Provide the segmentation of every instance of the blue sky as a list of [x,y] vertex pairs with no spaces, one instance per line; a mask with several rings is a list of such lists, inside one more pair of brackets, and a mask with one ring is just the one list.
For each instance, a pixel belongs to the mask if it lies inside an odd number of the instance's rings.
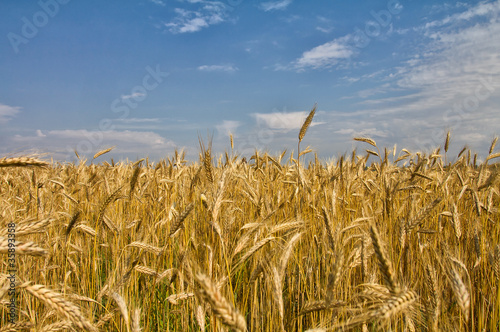
[[351,140],[357,136],[370,136],[381,147],[428,151],[443,144],[447,129],[452,131],[451,153],[457,153],[465,144],[484,157],[493,137],[499,135],[500,113],[500,1],[348,1],[150,0],[103,1],[59,0],[24,1],[3,0],[0,4],[0,155],[43,153],[58,160],[74,160],[74,150],[87,157],[104,148],[117,146],[109,157],[134,159],[145,157],[159,159],[171,155],[175,149],[185,149],[189,158],[195,161],[199,151],[198,137],[213,136],[213,148],[220,153],[229,148],[229,132],[234,135],[235,151],[248,156],[256,149],[273,153],[296,149],[298,131],[309,110],[317,103],[318,111],[302,145],[311,145],[321,158],[337,157],[355,147],[361,151],[366,147]]

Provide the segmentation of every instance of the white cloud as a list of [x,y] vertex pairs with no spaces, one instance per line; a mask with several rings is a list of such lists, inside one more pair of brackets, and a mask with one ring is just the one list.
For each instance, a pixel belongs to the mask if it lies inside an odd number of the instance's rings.
[[317,29],[315,30],[317,30],[324,33],[330,33],[333,29],[333,27],[325,28],[319,26],[315,28]]
[[121,119],[117,119],[113,120],[114,122],[131,123],[152,123],[150,122],[156,123],[162,121],[158,118],[125,118]]
[[348,44],[352,36],[348,35],[343,37],[342,37],[318,46],[310,50],[303,53],[301,57],[294,62],[292,67],[298,70],[302,70],[309,67],[315,69],[327,67],[330,67],[336,64],[341,60],[349,59],[351,57],[355,54],[354,48]]
[[227,9],[224,3],[217,1],[188,1],[189,3],[198,5],[197,10],[188,10],[180,8],[177,8],[173,11],[178,15],[170,22],[163,24],[173,33],[190,33],[199,31],[210,26],[224,22],[226,19],[227,14],[226,13]]
[[0,124],[5,123],[6,123],[13,117],[20,112],[20,107],[15,107],[7,105],[1,104],[0,105]]
[[491,3],[485,3],[483,2],[474,7],[472,7],[467,10],[463,12],[453,14],[442,19],[429,22],[424,25],[424,29],[426,29],[443,26],[443,25],[459,23],[463,21],[469,21],[476,17],[481,16],[486,16],[498,14],[500,10],[500,1],[496,1]]
[[136,92],[133,93],[128,95],[121,95],[121,99],[124,100],[131,99],[135,99],[143,97],[147,94],[144,93]]
[[163,2],[165,1],[159,0],[150,0],[151,2],[157,5],[165,7],[163,6],[165,6],[167,5]]
[[[262,126],[268,127],[270,129],[285,131],[300,129],[304,121],[308,114],[308,112],[300,111],[302,112],[284,112],[262,113],[257,113],[251,114],[256,118],[257,125]],[[319,124],[323,124],[323,122],[312,122],[310,126],[314,126]]]
[[283,0],[279,1],[271,1],[262,3],[259,7],[261,9],[267,12],[267,11],[276,10],[283,10],[287,8],[292,2],[292,0]]
[[265,126],[271,129],[286,130],[290,130],[300,128],[304,120],[307,115],[306,112],[291,112],[287,113],[281,112],[275,112],[273,113],[257,113],[253,114],[256,120],[257,124],[261,126]]
[[358,77],[353,77],[345,76],[340,78],[341,79],[346,81],[350,84],[354,83],[360,80],[360,78]]
[[386,131],[378,129],[374,127],[364,127],[359,126],[355,128],[357,129],[351,128],[343,128],[336,131],[334,132],[341,135],[348,135],[354,137],[356,136],[361,137],[365,137],[376,138],[378,137],[385,138],[389,136],[389,133]]
[[73,150],[76,149],[80,155],[92,156],[96,152],[104,147],[111,146],[118,146],[113,153],[118,156],[144,157],[148,156],[155,157],[161,156],[173,150],[176,146],[174,142],[165,138],[154,132],[148,131],[113,130],[103,131],[91,131],[83,129],[81,130],[47,130],[49,131],[36,130],[34,135],[15,135],[9,139],[8,148],[14,150],[27,146],[49,154],[60,160],[67,160],[73,157]]
[[87,139],[91,140],[92,136],[97,141],[101,136],[103,141],[110,141],[120,143],[127,143],[134,142],[135,144],[139,144],[147,146],[164,145],[169,145],[172,143],[154,132],[124,131],[117,131],[113,130],[105,131],[72,130],[54,130],[48,132],[48,135],[63,139]]
[[223,120],[222,124],[216,125],[216,128],[219,133],[224,135],[235,134],[237,130],[242,124],[241,122],[237,121],[227,120]]
[[358,97],[365,99],[373,95],[377,95],[386,93],[391,90],[389,82],[381,85],[374,88],[372,88],[361,90],[357,92]]
[[201,71],[206,71],[210,72],[212,71],[216,71],[233,72],[238,70],[239,69],[235,66],[231,64],[228,64],[224,65],[203,65],[198,67],[197,69]]
[[[345,118],[347,122],[343,128],[337,128],[337,134],[351,134],[346,128],[352,128],[357,134],[364,128],[356,125],[355,119],[365,119],[370,121],[363,126],[377,130],[372,133],[387,134],[382,141],[381,146],[391,146],[391,138],[402,146],[415,150],[429,150],[443,144],[447,129],[452,131],[453,148],[460,149],[466,144],[478,152],[486,150],[492,137],[499,134],[498,125],[500,117],[497,107],[500,102],[500,44],[493,42],[500,33],[500,7],[496,4],[479,3],[476,7],[469,8],[463,13],[453,15],[453,20],[466,24],[460,26],[439,24],[429,25],[424,29],[417,29],[426,42],[425,46],[414,50],[415,56],[396,69],[393,73],[377,79],[391,84],[361,91],[358,96],[371,98],[359,103],[362,109]],[[397,90],[397,94],[381,99],[380,94]],[[471,21],[465,22],[465,17]]]

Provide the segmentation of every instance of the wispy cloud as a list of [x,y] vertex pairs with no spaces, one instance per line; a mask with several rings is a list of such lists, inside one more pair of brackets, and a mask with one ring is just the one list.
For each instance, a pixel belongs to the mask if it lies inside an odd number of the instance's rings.
[[479,16],[485,16],[490,15],[496,13],[500,10],[500,1],[496,1],[491,3],[480,3],[476,6],[472,7],[467,10],[462,12],[447,16],[442,19],[429,22],[424,25],[424,29],[432,28],[450,24],[456,24],[465,21],[469,21]]
[[[465,12],[456,14],[435,24],[426,24],[425,28],[416,29],[422,34],[418,37],[428,42],[424,46],[413,50],[415,55],[384,78],[387,83],[377,88],[363,90],[358,93],[358,97],[370,98],[358,104],[365,109],[358,111],[352,119],[369,119],[369,128],[373,128],[382,133],[390,129],[390,136],[402,143],[405,147],[428,150],[441,144],[447,130],[451,130],[455,137],[454,143],[458,149],[467,144],[474,149],[481,149],[488,145],[492,136],[499,134],[498,125],[500,118],[497,108],[500,98],[500,44],[491,42],[500,34],[500,7],[497,3],[481,3],[474,7],[467,7]],[[354,125],[357,121],[351,121],[348,125],[337,130],[337,134],[349,134],[349,127],[356,131],[363,129]],[[384,96],[379,96],[390,91],[395,91],[396,95]],[[458,27],[452,21],[463,23]],[[391,145],[387,140],[383,145]],[[451,24],[445,27],[445,21]]]
[[134,99],[138,98],[143,97],[147,94],[144,93],[136,92],[128,95],[121,95],[121,99],[123,100]]
[[[282,131],[286,132],[291,130],[298,129],[301,127],[308,113],[303,111],[298,112],[284,112],[262,113],[256,113],[252,114],[255,119],[258,126],[264,126],[270,129]],[[312,122],[311,127],[323,123],[321,122]]]
[[311,68],[316,69],[321,68],[330,67],[336,64],[341,60],[347,60],[355,54],[354,46],[353,48],[350,44],[351,36],[348,35],[343,37],[335,39],[332,41],[325,43],[303,53],[302,56],[292,63],[292,68],[299,70],[303,70],[307,68]]
[[276,10],[283,10],[287,8],[293,1],[294,0],[282,0],[280,1],[271,1],[260,4],[259,8],[267,12],[267,11]]
[[166,6],[165,2],[161,0],[151,0],[149,1],[155,4],[163,7]]
[[26,146],[43,151],[57,158],[63,159],[67,159],[75,148],[82,155],[90,156],[104,146],[109,146],[116,145],[117,147],[115,154],[145,156],[159,156],[174,149],[177,145],[172,141],[167,139],[154,132],[148,131],[111,130],[105,131],[91,131],[83,129],[81,130],[36,130],[33,135],[15,135],[9,139],[10,148],[14,150]]
[[190,3],[199,7],[195,10],[188,10],[181,8],[177,8],[174,10],[176,17],[171,21],[164,24],[172,33],[190,33],[199,31],[210,26],[224,22],[227,18],[227,8],[224,3],[217,1],[187,1]]
[[220,134],[225,135],[234,134],[236,133],[238,128],[242,125],[242,123],[238,121],[228,120],[222,120],[224,121],[220,124],[215,126],[217,130]]
[[333,29],[333,27],[324,28],[324,27],[317,26],[316,29],[317,30],[324,33],[330,33]]
[[361,90],[357,92],[357,96],[364,99],[374,95],[378,95],[383,94],[395,89],[392,89],[390,83],[386,83],[379,86],[372,88]]
[[20,107],[15,107],[7,105],[1,104],[0,105],[0,124],[6,123],[13,117],[20,112]]
[[129,123],[156,123],[161,121],[161,119],[157,118],[124,118],[122,119],[117,119],[113,120],[116,122]]
[[210,72],[214,71],[233,72],[237,71],[238,69],[237,67],[231,64],[226,64],[224,65],[203,65],[198,67],[197,69],[201,71],[205,71]]

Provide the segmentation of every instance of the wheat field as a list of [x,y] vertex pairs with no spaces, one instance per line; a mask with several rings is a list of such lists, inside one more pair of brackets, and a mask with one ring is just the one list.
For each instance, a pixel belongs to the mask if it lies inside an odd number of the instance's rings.
[[[50,163],[36,157],[0,158],[0,253],[3,261],[0,270],[0,331],[390,331],[498,331],[500,316],[499,181],[494,139],[485,162],[478,163],[474,152],[464,148],[457,157],[448,155],[449,133],[442,147],[429,154],[392,149],[380,149],[371,138],[354,138],[368,149],[359,156],[356,151],[331,163],[318,161],[309,148],[283,161],[285,151],[276,157],[257,151],[248,162],[233,152],[233,139],[226,155],[215,156],[200,140],[200,162],[186,162],[181,151],[155,164],[144,159],[136,162],[101,161],[110,148],[97,153],[92,161],[82,159],[75,163]],[[17,320],[9,322],[8,227],[15,225]],[[299,133],[299,149],[314,112]],[[371,155],[376,161],[367,163]]]

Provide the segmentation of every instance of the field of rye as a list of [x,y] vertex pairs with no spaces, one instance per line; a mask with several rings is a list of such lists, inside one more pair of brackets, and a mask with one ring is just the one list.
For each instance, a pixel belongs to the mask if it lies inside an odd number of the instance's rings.
[[[308,148],[288,159],[257,152],[246,162],[231,149],[224,155],[214,156],[209,145],[200,141],[200,160],[196,163],[186,163],[182,152],[155,164],[143,159],[133,163],[105,161],[105,149],[90,161],[82,159],[75,163],[49,163],[36,157],[2,158],[0,164],[0,331],[344,331],[498,331],[500,316],[500,255],[499,180],[494,139],[485,162],[478,163],[474,152],[464,148],[457,157],[448,155],[449,134],[442,147],[429,154],[380,149],[371,138],[355,138],[368,149],[328,163],[320,162]],[[16,320],[10,320],[9,232],[15,223],[15,254]],[[314,114],[313,109],[300,132],[298,150]]]

